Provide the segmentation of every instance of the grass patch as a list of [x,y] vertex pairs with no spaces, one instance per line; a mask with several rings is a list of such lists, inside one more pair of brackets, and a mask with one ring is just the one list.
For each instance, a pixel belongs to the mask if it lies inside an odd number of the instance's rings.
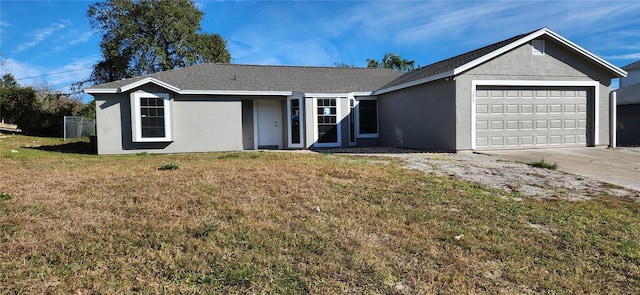
[[176,162],[171,162],[169,163],[165,163],[161,164],[158,168],[158,170],[178,170],[180,166],[180,164]]
[[0,192],[0,201],[10,200],[11,199],[11,195],[7,193]]
[[[542,293],[583,293],[638,294],[640,285],[640,203],[606,196],[593,196],[592,200],[576,202],[524,199],[475,184],[405,169],[394,159],[385,159],[385,164],[375,164],[368,158],[303,153],[205,153],[146,157],[130,156],[99,156],[63,153],[35,149],[23,154],[23,145],[57,140],[19,136],[0,139],[0,151],[19,149],[18,157],[0,158],[0,191],[15,196],[0,203],[0,293],[101,293],[238,294],[242,293],[323,294]],[[178,163],[190,167],[167,174],[154,168],[163,163]]]
[[558,165],[557,163],[549,163],[544,161],[544,159],[542,159],[539,161],[526,164],[532,167],[540,168],[544,169],[555,170],[557,169]]

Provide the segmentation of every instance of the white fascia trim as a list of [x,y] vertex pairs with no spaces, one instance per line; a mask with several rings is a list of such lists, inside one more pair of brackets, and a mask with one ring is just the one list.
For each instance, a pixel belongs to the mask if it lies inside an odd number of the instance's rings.
[[350,92],[346,93],[304,93],[304,96],[308,97],[321,98],[345,98],[357,96],[369,96],[373,94],[373,92]]
[[179,94],[186,95],[232,95],[265,96],[289,96],[293,95],[294,91],[251,91],[229,90],[183,90],[178,92]]
[[89,94],[112,94],[119,93],[119,89],[117,88],[92,88],[94,89],[88,88],[90,89],[83,89],[83,92]]
[[615,73],[623,77],[627,77],[627,72],[613,65],[594,54],[572,42],[547,28],[543,28],[492,52],[468,63],[454,69],[454,75],[457,75],[509,51],[541,36],[546,35],[552,38],[570,48],[580,53],[595,62],[601,65]]
[[424,78],[405,83],[391,87],[378,90],[374,91],[371,95],[378,95],[387,93],[406,88],[422,84],[441,79],[453,76],[455,71],[449,71],[444,73],[434,75]]
[[628,73],[622,69],[612,64],[583,48],[547,28],[543,28],[509,44],[490,53],[472,61],[456,68],[451,71],[431,76],[392,87],[382,89],[374,92],[374,94],[382,94],[417,85],[460,74],[485,62],[509,51],[530,41],[543,35],[546,35],[574,50],[622,77],[626,77]]
[[628,74],[626,71],[612,64],[601,58],[589,51],[583,48],[567,39],[566,39],[554,32],[549,29],[545,28],[545,32],[551,37],[571,48],[579,52],[612,71],[625,78]]
[[148,77],[135,82],[131,83],[119,88],[119,92],[125,92],[129,90],[133,89],[148,83],[152,83],[171,91],[178,93],[180,92],[180,89],[167,83],[151,77]]
[[524,37],[511,43],[483,56],[463,65],[458,67],[453,70],[455,76],[470,69],[480,65],[491,59],[503,54],[520,46],[546,33],[547,33],[547,29],[543,28]]
[[599,90],[600,84],[596,81],[560,81],[530,80],[472,80],[471,95],[471,149],[476,150],[476,90],[477,86],[551,86],[584,87],[594,87],[594,146],[599,145]]

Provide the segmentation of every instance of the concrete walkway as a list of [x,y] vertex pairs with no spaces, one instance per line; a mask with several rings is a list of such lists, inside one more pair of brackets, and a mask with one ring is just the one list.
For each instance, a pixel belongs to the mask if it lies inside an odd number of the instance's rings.
[[548,163],[557,163],[559,171],[587,177],[596,180],[632,189],[640,192],[640,148],[621,148],[611,149],[588,147],[582,148],[566,148],[544,149],[514,150],[506,150],[483,152],[480,153],[506,160],[527,163],[537,162],[543,159]]

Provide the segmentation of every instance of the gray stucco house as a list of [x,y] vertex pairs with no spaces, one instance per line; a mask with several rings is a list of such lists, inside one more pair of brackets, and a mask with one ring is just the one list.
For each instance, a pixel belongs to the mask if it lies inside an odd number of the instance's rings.
[[640,61],[637,61],[621,68],[628,72],[628,76],[620,79],[620,89],[616,90],[617,96],[617,146],[640,146]]
[[609,144],[609,96],[611,79],[626,76],[626,72],[545,27],[406,73],[386,69],[204,64],[93,86],[84,90],[96,98],[98,154],[138,153],[143,151],[171,153],[255,149],[300,149],[355,146],[380,146],[453,151],[588,146],[605,146]]

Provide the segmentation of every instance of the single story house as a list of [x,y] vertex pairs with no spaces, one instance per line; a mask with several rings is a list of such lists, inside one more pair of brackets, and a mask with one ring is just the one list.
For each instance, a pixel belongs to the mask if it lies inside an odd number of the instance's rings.
[[405,73],[384,69],[327,67],[270,66],[226,64],[204,64],[92,86],[83,90],[96,98],[98,154],[119,154],[145,152],[173,153],[263,149],[301,149],[358,146],[378,146],[453,151],[589,146],[605,146],[609,144],[609,96],[611,79],[625,76],[626,72],[545,27]]
[[628,72],[628,76],[620,79],[620,89],[616,90],[617,104],[617,146],[640,146],[640,60],[621,68]]

